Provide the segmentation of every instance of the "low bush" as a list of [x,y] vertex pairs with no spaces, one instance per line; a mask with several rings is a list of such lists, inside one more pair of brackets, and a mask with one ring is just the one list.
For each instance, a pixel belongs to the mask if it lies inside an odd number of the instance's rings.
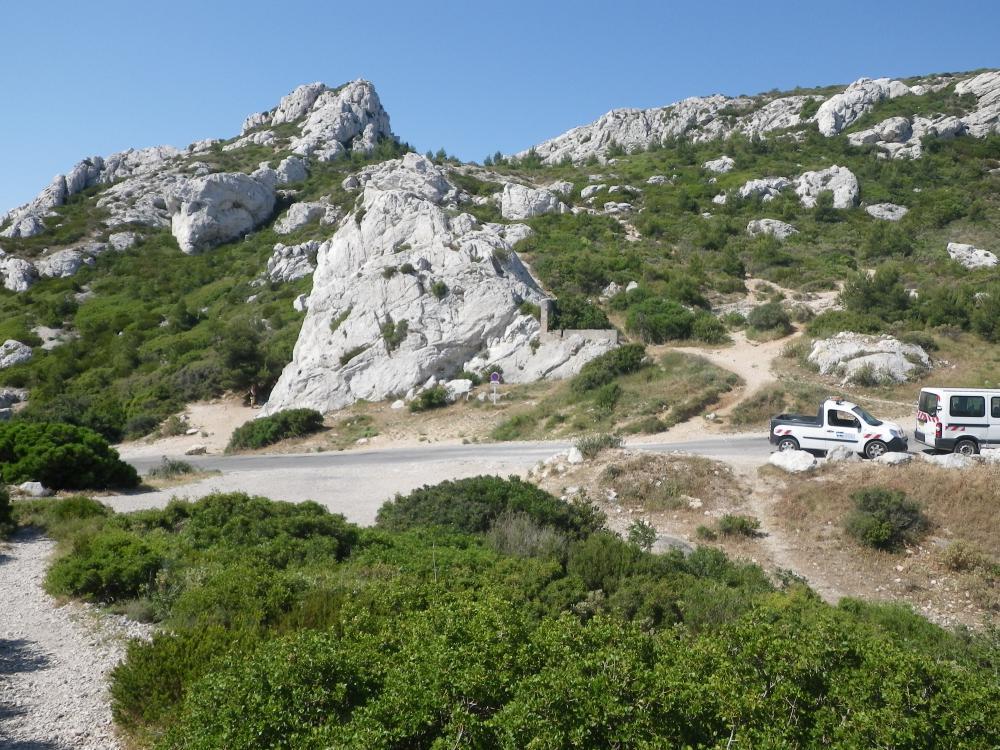
[[0,539],[4,538],[10,534],[14,528],[14,522],[12,509],[8,492],[4,486],[0,485]]
[[436,385],[420,392],[409,404],[409,408],[411,412],[417,413],[444,407],[448,405],[448,391],[444,386]]
[[890,551],[898,550],[903,544],[916,541],[928,527],[928,521],[917,504],[907,499],[904,492],[881,487],[869,487],[851,494],[857,508],[844,520],[847,533],[865,546]]
[[691,337],[696,315],[678,303],[665,298],[648,298],[630,307],[626,319],[626,326],[630,332],[638,336],[645,342],[659,344],[672,340],[687,339]]
[[637,519],[630,524],[628,531],[628,541],[646,552],[650,551],[657,538],[656,529],[649,523],[642,519]]
[[323,415],[317,411],[303,408],[281,411],[269,416],[256,419],[235,429],[225,451],[230,452],[237,450],[261,448],[283,440],[315,433],[323,429]]
[[623,445],[623,441],[620,436],[608,434],[598,434],[585,436],[580,438],[576,441],[575,446],[585,458],[594,458],[602,451],[608,449],[619,448]]
[[618,376],[637,372],[646,364],[645,347],[641,344],[632,343],[624,345],[603,354],[586,363],[572,381],[571,388],[575,393],[583,393],[597,388],[611,382]]
[[726,514],[719,518],[717,525],[718,532],[725,536],[737,536],[754,537],[759,535],[760,523],[758,519],[748,516]]
[[154,467],[148,471],[146,477],[154,479],[171,479],[194,473],[197,470],[189,463],[181,460],[173,459],[164,456],[160,464]]
[[58,595],[70,595],[107,603],[141,596],[151,584],[162,562],[159,552],[137,535],[119,530],[107,530],[91,536],[87,535],[75,539],[70,553],[56,560],[49,570],[46,579],[46,587],[49,592]]
[[780,302],[768,302],[753,309],[747,317],[747,322],[751,329],[762,332],[775,332],[785,336],[793,330],[789,316]]
[[98,434],[88,429],[60,423],[26,422],[0,423],[0,471],[3,481],[13,484],[36,480],[51,489],[103,489],[111,487],[129,488],[139,485],[139,478],[134,468],[120,460],[117,452]]
[[444,482],[434,486],[426,486],[384,504],[378,511],[376,525],[394,532],[420,526],[442,526],[452,530],[469,533],[483,533],[488,531],[500,517],[507,513],[524,514],[537,524],[576,536],[585,535],[600,527],[604,517],[589,503],[566,503],[541,489],[516,477],[506,478],[481,476],[467,479]]

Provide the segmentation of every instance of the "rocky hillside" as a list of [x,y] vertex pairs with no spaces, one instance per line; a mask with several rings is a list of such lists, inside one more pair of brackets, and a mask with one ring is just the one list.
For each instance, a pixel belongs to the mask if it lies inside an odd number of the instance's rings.
[[[1000,224],[1000,72],[976,72],[898,80],[865,78],[848,86],[741,97],[697,97],[655,110],[618,110],[513,157],[491,156],[480,165],[415,154],[395,136],[373,85],[359,80],[335,89],[319,83],[299,87],[270,110],[247,116],[237,137],[84,159],[27,203],[0,216],[0,386],[6,386],[3,412],[91,425],[113,439],[146,432],[182,403],[230,389],[272,390],[268,411],[297,406],[335,409],[356,400],[400,398],[469,372],[501,369],[509,382],[568,376],[615,341],[599,331],[616,325],[627,337],[650,344],[683,339],[718,343],[747,322],[747,276],[794,289],[797,299],[776,299],[787,315],[810,318],[810,294],[845,286],[839,305],[808,322],[816,337],[847,331],[904,335],[951,326],[992,342],[1000,337],[996,239]],[[550,320],[555,331],[583,329],[597,333],[542,334],[540,309],[554,296]]]

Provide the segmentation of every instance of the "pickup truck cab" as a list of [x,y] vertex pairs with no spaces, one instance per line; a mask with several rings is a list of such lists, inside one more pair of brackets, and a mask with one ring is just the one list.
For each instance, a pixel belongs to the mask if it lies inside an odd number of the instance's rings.
[[908,447],[906,436],[899,425],[879,420],[854,403],[844,400],[831,398],[823,402],[815,416],[781,414],[771,419],[769,441],[780,450],[828,451],[836,446],[845,446],[869,458],[876,458],[890,451],[906,451]]

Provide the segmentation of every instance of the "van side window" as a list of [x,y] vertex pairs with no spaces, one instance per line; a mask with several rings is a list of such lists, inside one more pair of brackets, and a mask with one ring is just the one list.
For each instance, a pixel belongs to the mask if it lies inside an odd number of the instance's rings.
[[985,416],[985,397],[979,396],[952,396],[950,400],[950,412],[952,417],[981,418]]
[[1000,397],[993,397],[991,401],[991,414],[993,418],[1000,419]]
[[937,394],[925,391],[922,391],[919,398],[918,408],[919,410],[931,415],[935,414],[938,407],[938,402],[939,400]]

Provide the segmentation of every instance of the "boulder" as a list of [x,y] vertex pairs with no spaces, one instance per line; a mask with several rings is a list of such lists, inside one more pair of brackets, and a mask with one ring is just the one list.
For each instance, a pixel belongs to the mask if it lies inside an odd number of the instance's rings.
[[28,397],[28,391],[24,389],[8,387],[0,387],[0,408],[7,409],[18,403],[26,401]]
[[975,459],[958,453],[938,454],[923,453],[919,454],[924,461],[942,468],[951,469],[966,469],[972,466],[976,463]]
[[782,221],[771,219],[757,219],[749,222],[747,228],[748,234],[753,237],[764,234],[770,235],[782,240],[799,232],[792,226]]
[[850,462],[859,461],[860,457],[857,452],[844,446],[837,446],[826,452],[825,457],[826,461],[831,463]]
[[661,185],[669,183],[669,179],[663,175],[651,175],[646,181],[647,184],[652,185]]
[[18,489],[24,494],[34,498],[39,498],[50,497],[54,494],[53,491],[45,487],[41,482],[33,481],[27,481],[18,485]]
[[123,252],[133,247],[138,240],[138,233],[126,231],[111,234],[108,239],[108,243],[114,251]]
[[579,449],[575,445],[566,452],[566,461],[570,464],[579,464],[584,462],[584,457]]
[[514,183],[506,183],[501,194],[501,215],[507,219],[525,219],[549,213],[568,213],[569,209],[557,196],[548,190],[531,188]]
[[992,268],[996,266],[998,262],[997,256],[993,253],[973,246],[969,244],[953,243],[947,244],[947,251],[950,257],[957,262],[968,269]]
[[861,78],[848,86],[845,91],[832,97],[821,104],[815,117],[819,131],[826,136],[835,136],[883,101],[911,93],[911,89],[901,82],[887,78],[873,79]]
[[602,299],[609,299],[617,295],[622,291],[622,287],[615,282],[610,282],[602,291],[600,295]]
[[565,197],[571,194],[573,190],[573,183],[568,181],[556,181],[546,186],[546,189],[550,192],[560,196]]
[[727,195],[724,193],[715,195],[712,199],[712,203],[718,205],[725,205],[727,201]]
[[189,180],[176,187],[166,199],[166,207],[171,216],[171,230],[183,252],[191,254],[222,243],[240,238],[271,216],[275,202],[275,188],[242,173],[218,173]]
[[94,261],[92,257],[86,256],[74,249],[65,249],[44,256],[34,263],[39,276],[46,278],[65,278],[75,275],[84,264],[92,265]]
[[300,202],[292,204],[284,215],[274,224],[274,231],[278,234],[289,234],[317,221],[326,225],[334,223],[339,215],[338,208],[320,200],[319,202]]
[[633,208],[632,204],[625,202],[615,202],[605,202],[603,207],[605,214],[618,214],[631,212]]
[[1000,71],[990,71],[959,82],[955,88],[955,93],[959,95],[971,94],[977,97],[977,109],[973,112],[967,114],[962,117],[963,124],[970,134],[976,137],[984,137],[992,133],[1000,133]]
[[0,279],[7,290],[14,292],[25,292],[34,284],[38,277],[37,270],[31,262],[8,255],[0,249]]
[[456,379],[445,382],[444,386],[447,392],[447,397],[449,401],[455,401],[462,397],[467,397],[471,391],[473,386],[472,380],[468,379]]
[[28,362],[32,357],[32,349],[18,340],[8,339],[0,347],[0,369],[3,369]]
[[884,465],[902,465],[910,463],[913,458],[913,454],[902,452],[888,452],[872,460],[876,463]]
[[880,203],[867,206],[865,209],[868,214],[874,218],[890,221],[900,221],[910,210],[906,207],[890,203]]
[[0,237],[12,239],[23,238],[29,238],[40,234],[45,230],[45,226],[40,217],[34,214],[30,214],[22,217],[15,218],[7,228],[0,232]]
[[601,191],[606,189],[606,184],[594,184],[584,187],[581,191],[581,199],[589,199]]
[[272,255],[267,262],[267,275],[272,282],[283,283],[295,280],[312,274],[316,268],[313,261],[322,244],[317,241],[309,241],[297,245],[289,246],[279,243],[274,246]]
[[395,410],[399,410],[405,408],[406,404],[404,400],[400,399],[396,399],[398,400],[393,401],[389,408]]
[[[488,365],[503,359],[505,380],[520,382],[536,376],[545,367],[544,377],[555,378],[574,374],[589,358],[616,345],[613,340],[578,347],[559,340],[538,344],[539,322],[519,309],[524,302],[540,305],[546,296],[511,247],[511,240],[524,234],[512,227],[464,219],[452,210],[460,190],[448,180],[447,171],[414,153],[359,172],[363,189],[358,212],[341,223],[332,238],[319,247],[308,308],[291,359],[274,388],[263,413],[302,406],[324,411],[341,408],[359,399],[378,401],[433,383],[458,371],[474,371],[473,360]],[[412,266],[414,272],[386,274],[387,267]],[[440,282],[449,291],[440,297],[432,291]]]
[[723,155],[715,159],[704,162],[702,166],[706,170],[718,173],[727,173],[735,167],[735,160],[727,155]]
[[851,382],[863,371],[872,371],[879,379],[895,382],[905,382],[911,377],[930,369],[932,364],[929,356],[921,347],[901,342],[891,336],[877,336],[846,332],[842,332],[832,337],[815,341],[807,360],[816,365],[822,375],[841,375],[843,384]]
[[205,455],[207,452],[207,446],[202,444],[196,444],[185,450],[185,455],[190,456]]
[[805,451],[800,450],[777,451],[771,454],[767,463],[789,473],[801,473],[808,472],[817,466],[817,460],[813,455]]
[[[740,197],[746,199],[756,196],[760,196],[763,201],[767,202],[774,199],[782,190],[792,185],[791,180],[783,177],[768,177],[747,181],[738,191]],[[714,203],[725,204],[724,195],[722,200],[716,200],[717,196],[713,200]]]
[[308,308],[308,294],[299,294],[293,301],[293,309],[298,312],[305,312]]
[[802,174],[796,181],[796,192],[803,206],[808,207],[815,206],[818,195],[822,192],[829,191],[833,193],[833,204],[835,208],[844,209],[853,207],[857,202],[860,193],[859,186],[856,176],[847,168],[834,165],[826,169],[817,171],[810,171]]

